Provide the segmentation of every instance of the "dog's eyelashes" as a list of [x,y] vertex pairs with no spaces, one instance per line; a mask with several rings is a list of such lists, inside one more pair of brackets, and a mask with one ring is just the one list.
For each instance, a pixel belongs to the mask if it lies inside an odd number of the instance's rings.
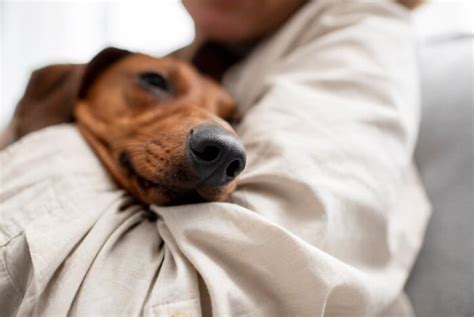
[[140,81],[149,87],[162,90],[165,91],[169,91],[170,87],[168,80],[162,75],[156,72],[146,72],[139,75],[139,77]]

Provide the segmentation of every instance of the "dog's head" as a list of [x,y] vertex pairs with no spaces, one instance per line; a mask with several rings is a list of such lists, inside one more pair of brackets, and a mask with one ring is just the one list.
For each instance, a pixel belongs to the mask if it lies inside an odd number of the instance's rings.
[[246,157],[244,149],[230,125],[225,120],[232,115],[234,108],[232,98],[215,83],[199,74],[189,65],[172,57],[156,58],[113,48],[109,48],[102,51],[86,66],[74,111],[79,128],[117,182],[142,202],[163,205],[187,202],[225,200],[236,185],[235,179],[245,166]]

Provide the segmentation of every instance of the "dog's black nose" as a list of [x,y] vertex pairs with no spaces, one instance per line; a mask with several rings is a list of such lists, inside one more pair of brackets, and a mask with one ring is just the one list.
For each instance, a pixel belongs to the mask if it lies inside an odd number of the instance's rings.
[[216,125],[202,125],[192,129],[189,136],[187,144],[187,156],[190,164],[195,173],[200,179],[202,185],[214,187],[215,186],[222,186],[228,183],[234,179],[241,173],[245,166],[246,160],[246,154],[243,146],[233,134]]

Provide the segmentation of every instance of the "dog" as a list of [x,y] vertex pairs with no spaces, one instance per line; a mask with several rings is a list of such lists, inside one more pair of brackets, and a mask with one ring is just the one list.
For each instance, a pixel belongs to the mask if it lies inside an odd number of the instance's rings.
[[235,132],[227,121],[232,117],[235,107],[233,99],[215,82],[199,73],[190,65],[173,57],[157,58],[116,48],[106,48],[99,53],[86,65],[72,64],[48,66],[33,73],[15,112],[12,129],[16,139],[43,127],[65,122],[75,122],[81,133],[116,182],[142,204],[168,205],[206,201],[224,201],[235,188],[237,177],[246,165],[246,152]]

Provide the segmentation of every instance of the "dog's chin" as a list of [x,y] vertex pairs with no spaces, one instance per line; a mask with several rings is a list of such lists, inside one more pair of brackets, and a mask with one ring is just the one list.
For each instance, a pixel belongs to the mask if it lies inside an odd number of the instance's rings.
[[146,203],[167,206],[202,203],[217,201],[224,201],[228,199],[230,193],[235,187],[235,181],[225,186],[219,187],[206,187],[197,185],[189,188],[178,188],[174,186],[168,186],[162,183],[151,181],[137,174],[135,180],[136,180],[135,184],[136,192],[138,192],[139,199]]
[[155,192],[155,198],[150,202],[158,205],[164,205],[168,206],[190,204],[204,203],[209,202],[226,201],[229,196],[229,190],[227,187],[217,188],[198,188],[200,187],[192,189],[184,189],[168,188],[164,190],[162,187],[159,193]]
[[195,190],[188,190],[190,191],[177,192],[176,191],[172,198],[171,196],[167,205],[170,206],[177,205],[194,204],[207,202],[208,200],[203,197]]
[[235,190],[236,184],[235,180],[225,186],[219,187],[200,187],[196,190],[200,197],[202,197],[204,201],[210,202],[213,201],[227,201],[231,192]]
[[165,206],[199,203],[217,201],[225,201],[236,186],[235,180],[225,186],[215,187],[210,187],[197,183],[197,180],[193,180],[191,175],[184,177],[187,179],[186,186],[181,187],[175,183],[170,184],[170,179],[161,179],[158,177],[150,178],[146,170],[137,169],[129,155],[124,150],[125,155],[120,155],[119,161],[123,172],[125,175],[126,184],[123,184],[137,199],[146,204],[153,204]]

